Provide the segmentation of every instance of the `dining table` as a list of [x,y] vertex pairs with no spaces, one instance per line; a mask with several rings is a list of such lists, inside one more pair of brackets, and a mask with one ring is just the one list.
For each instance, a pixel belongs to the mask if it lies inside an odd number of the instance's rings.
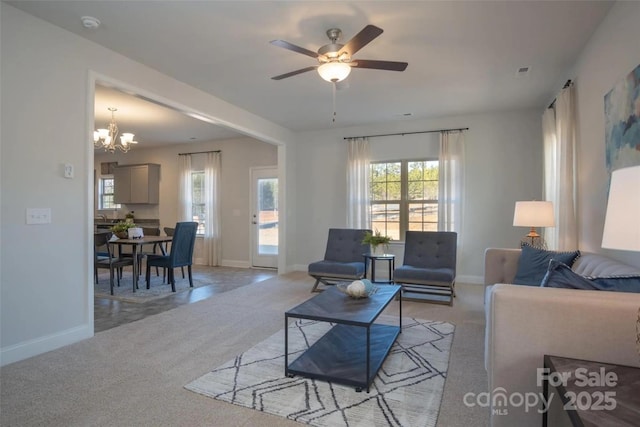
[[119,238],[109,241],[109,244],[113,246],[118,246],[118,251],[119,257],[122,253],[122,245],[128,245],[132,247],[133,267],[133,292],[135,293],[138,288],[139,268],[140,268],[139,263],[138,254],[143,245],[159,244],[163,256],[166,255],[166,251],[162,243],[171,242],[173,238],[172,236],[144,236],[139,238]]

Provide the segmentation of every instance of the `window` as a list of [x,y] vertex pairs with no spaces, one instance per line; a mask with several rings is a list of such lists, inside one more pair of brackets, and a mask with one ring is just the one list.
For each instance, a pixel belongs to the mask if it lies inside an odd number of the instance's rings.
[[205,184],[204,171],[193,171],[191,174],[192,184],[191,182],[192,194],[192,211],[193,221],[198,222],[197,235],[204,235],[205,229],[205,214],[206,210],[205,201]]
[[114,177],[102,177],[99,182],[99,210],[112,210],[121,208],[120,204],[114,203]]
[[395,240],[401,240],[407,230],[414,231],[437,231],[438,223],[439,164],[438,160],[427,159],[425,160],[408,160],[389,162],[376,162],[370,164],[370,193],[372,226],[373,230],[377,230]]

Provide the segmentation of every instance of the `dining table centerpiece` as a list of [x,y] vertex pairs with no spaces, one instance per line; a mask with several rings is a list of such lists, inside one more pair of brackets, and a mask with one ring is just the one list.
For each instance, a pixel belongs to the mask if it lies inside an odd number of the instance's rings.
[[117,223],[111,227],[111,231],[119,238],[125,239],[128,238],[128,231],[130,228],[134,228],[138,226],[132,222],[128,222],[122,221]]

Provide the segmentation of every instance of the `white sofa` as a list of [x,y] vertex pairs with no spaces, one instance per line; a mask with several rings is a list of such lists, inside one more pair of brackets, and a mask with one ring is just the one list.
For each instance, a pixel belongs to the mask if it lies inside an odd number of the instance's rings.
[[[542,388],[537,383],[537,368],[542,368],[544,354],[640,367],[640,345],[636,342],[640,337],[640,294],[635,293],[577,290],[511,285],[516,274],[520,249],[500,249],[490,248],[485,251],[486,319],[485,348],[485,365],[488,375],[488,388],[490,395],[504,393],[509,396],[515,393],[542,393]],[[600,276],[639,274],[639,269],[597,254],[583,253],[572,268],[576,273],[587,276]],[[519,406],[508,404],[502,407],[496,404],[491,407],[491,426],[542,426],[542,415],[535,409],[525,410],[526,405]],[[550,412],[550,426],[563,425],[565,416],[560,413],[561,405]]]

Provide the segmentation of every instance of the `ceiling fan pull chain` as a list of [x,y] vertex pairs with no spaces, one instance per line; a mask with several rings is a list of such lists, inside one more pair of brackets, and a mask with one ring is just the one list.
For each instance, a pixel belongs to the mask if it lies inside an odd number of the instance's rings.
[[332,82],[332,88],[333,108],[333,114],[332,123],[335,123],[336,119],[336,81]]

